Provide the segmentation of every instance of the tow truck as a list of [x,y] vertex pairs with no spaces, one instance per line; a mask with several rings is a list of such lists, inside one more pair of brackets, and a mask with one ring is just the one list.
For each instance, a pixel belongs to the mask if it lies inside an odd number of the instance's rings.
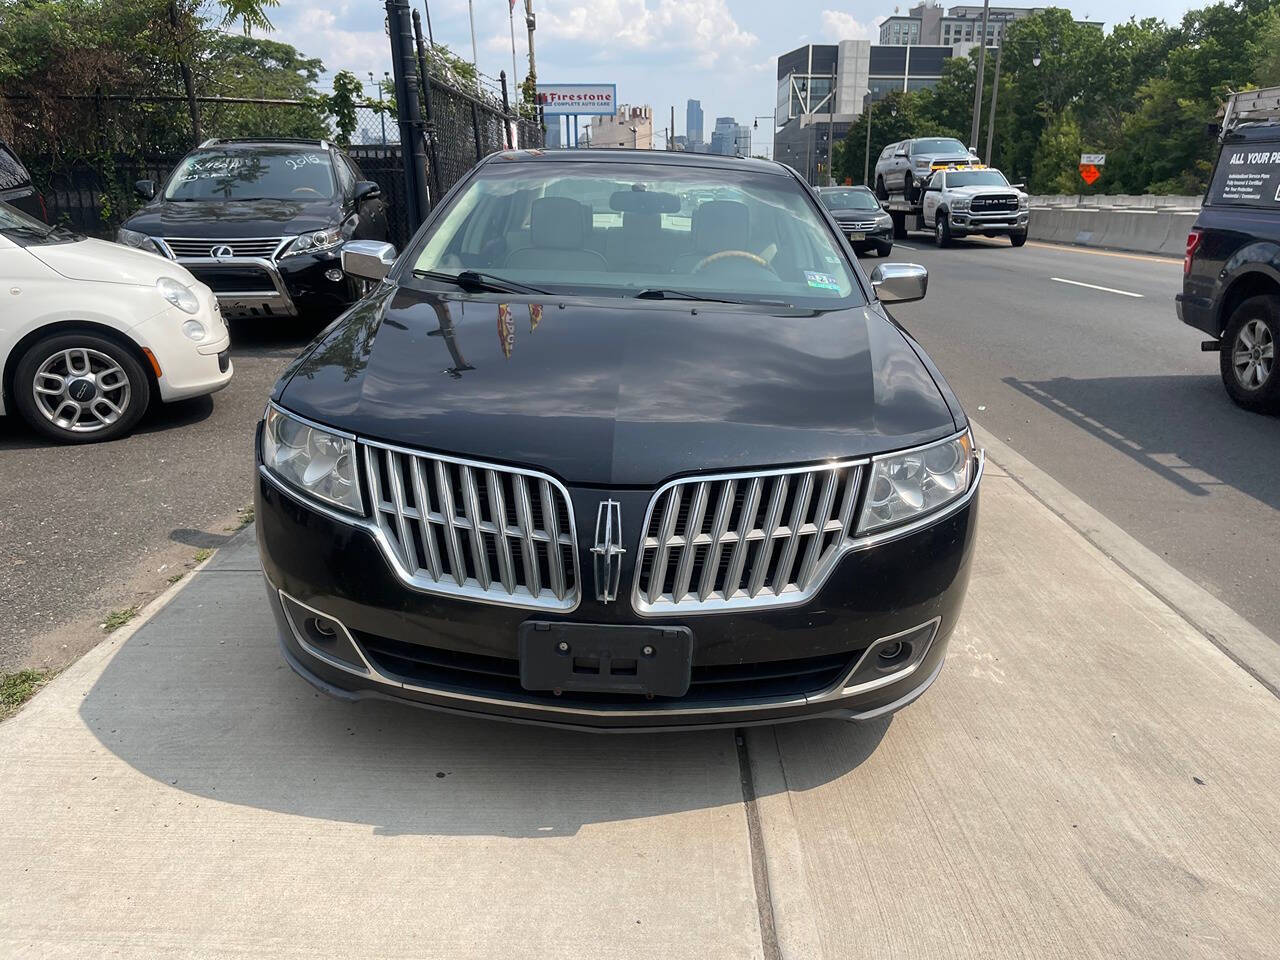
[[[1008,234],[1014,246],[1021,246],[1026,240],[1029,201],[1020,184],[1009,184],[1000,172],[984,164],[936,163],[931,166],[931,177],[925,190],[920,191],[918,199],[909,199],[903,194],[892,195],[881,204],[892,218],[894,239],[905,239],[910,229],[933,232],[939,246],[946,246],[953,238],[975,233],[987,235]],[[988,172],[995,175],[992,184],[948,184],[937,174],[950,172]]]

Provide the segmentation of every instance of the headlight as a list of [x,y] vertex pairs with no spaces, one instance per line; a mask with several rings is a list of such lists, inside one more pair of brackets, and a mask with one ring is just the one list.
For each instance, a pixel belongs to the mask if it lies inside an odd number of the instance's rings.
[[967,211],[971,205],[969,199],[959,198],[951,200],[950,205],[951,209],[955,211]]
[[876,216],[876,219],[879,224],[891,224],[892,220],[891,215],[884,211],[880,211]]
[[931,160],[924,158],[914,160],[914,164],[917,168],[926,169],[931,166]]
[[1024,194],[1019,196],[1018,203],[1019,209],[1027,209],[1029,206],[1029,196]]
[[872,464],[866,498],[859,518],[858,531],[864,533],[918,518],[942,507],[961,496],[967,491],[973,472],[973,440],[968,431],[962,435],[924,447],[876,460]]
[[263,434],[263,459],[266,466],[285,482],[305,494],[357,514],[364,513],[359,487],[355,444],[352,439],[323,431],[286,414],[273,406],[268,406]]
[[117,242],[127,246],[161,255],[158,247],[151,237],[140,232],[119,228],[117,232]]
[[168,277],[161,277],[156,282],[156,289],[166,301],[189,314],[196,314],[199,309],[199,301],[193,292],[186,286],[178,281]]
[[341,227],[336,227],[329,229],[300,235],[287,247],[282,256],[319,252],[341,245],[345,238]]

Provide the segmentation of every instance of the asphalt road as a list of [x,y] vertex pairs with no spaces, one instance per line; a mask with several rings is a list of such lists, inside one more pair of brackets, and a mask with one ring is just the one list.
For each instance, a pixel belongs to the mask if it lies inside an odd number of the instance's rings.
[[1201,334],[1177,320],[1173,299],[1181,284],[1181,263],[1175,260],[1035,244],[1014,250],[1004,240],[969,240],[940,251],[923,235],[895,246],[891,259],[920,262],[930,270],[930,294],[924,301],[895,308],[894,315],[924,344],[975,419],[1122,528],[1229,605],[1276,641],[1280,636],[1280,418],[1244,412],[1229,401],[1219,379],[1217,354],[1200,352]]
[[250,431],[281,368],[320,327],[313,321],[265,327],[232,324],[234,376],[229,386],[213,396],[152,408],[135,434],[111,443],[74,446],[49,445],[15,416],[0,417],[0,481],[6,498],[0,521],[0,672],[22,666],[62,666],[102,639],[105,615],[143,602],[192,565],[198,549],[220,546],[241,521],[238,511],[250,505],[252,464]]

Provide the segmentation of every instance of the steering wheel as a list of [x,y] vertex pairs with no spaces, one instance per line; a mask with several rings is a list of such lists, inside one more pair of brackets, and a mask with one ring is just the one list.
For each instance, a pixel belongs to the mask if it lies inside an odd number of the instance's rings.
[[319,191],[314,188],[307,186],[300,186],[292,189],[291,193],[310,193],[319,196]]
[[754,253],[743,250],[725,250],[710,255],[702,259],[693,269],[692,273],[698,273],[711,264],[729,258],[740,258],[745,259],[776,274],[770,263],[762,257]]

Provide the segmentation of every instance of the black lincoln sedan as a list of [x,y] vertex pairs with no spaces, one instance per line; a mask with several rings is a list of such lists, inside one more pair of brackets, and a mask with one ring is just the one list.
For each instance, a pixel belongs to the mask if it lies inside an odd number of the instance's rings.
[[364,286],[341,271],[340,248],[348,239],[387,240],[387,221],[379,185],[364,178],[353,160],[335,145],[322,140],[209,140],[185,156],[160,187],[150,180],[138,181],[135,189],[148,202],[119,228],[117,241],[176,260],[214,291],[224,317],[268,319],[304,315],[328,322],[357,299]]
[[926,272],[911,264],[881,264],[868,280],[812,190],[780,163],[692,154],[583,150],[508,152],[485,159],[446,197],[399,258],[377,243],[348,243],[343,266],[379,285],[308,347],[277,382],[257,434],[256,519],[267,590],[288,664],[316,687],[343,699],[387,698],[466,713],[609,730],[737,725],[824,715],[857,720],[882,716],[913,701],[937,678],[966,590],[983,462],[960,404],[919,344],[889,317],[882,303],[924,296]]

